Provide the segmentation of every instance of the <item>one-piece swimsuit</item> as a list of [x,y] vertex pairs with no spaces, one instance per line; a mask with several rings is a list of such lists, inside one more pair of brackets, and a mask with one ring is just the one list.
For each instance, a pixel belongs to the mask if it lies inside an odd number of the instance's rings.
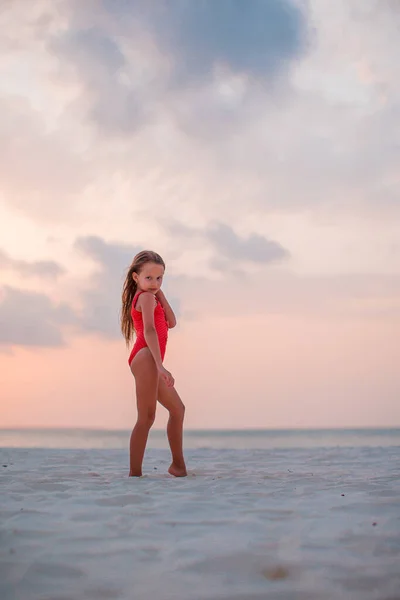
[[[136,304],[139,297],[144,291],[140,291],[136,293],[132,302],[131,315],[136,336],[136,339],[128,360],[129,366],[134,358],[139,351],[147,346],[144,334],[144,328],[142,312],[136,309]],[[159,343],[161,357],[163,361],[166,350],[168,335],[168,326],[164,310],[156,296],[156,305],[154,311],[154,323]]]

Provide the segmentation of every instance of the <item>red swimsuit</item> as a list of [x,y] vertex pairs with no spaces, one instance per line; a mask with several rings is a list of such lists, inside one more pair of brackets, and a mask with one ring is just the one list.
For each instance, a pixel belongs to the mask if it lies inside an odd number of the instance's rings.
[[[131,314],[136,335],[136,339],[128,360],[129,365],[130,365],[135,355],[143,348],[148,347],[144,335],[144,327],[142,313],[135,308],[137,300],[140,295],[144,291],[140,291],[136,293],[132,303]],[[165,355],[168,335],[168,326],[163,308],[157,298],[156,299],[157,303],[154,312],[154,323],[159,342],[161,357],[163,361]]]

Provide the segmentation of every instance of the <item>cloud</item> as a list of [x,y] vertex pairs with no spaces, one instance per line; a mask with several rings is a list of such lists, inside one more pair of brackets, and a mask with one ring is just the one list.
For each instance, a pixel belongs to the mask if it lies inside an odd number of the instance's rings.
[[[160,226],[162,214],[202,223],[223,222],[236,233],[249,216],[254,219],[244,231],[263,237],[266,218],[276,212],[293,218],[306,212],[317,219],[334,222],[338,236],[349,215],[356,216],[360,224],[374,216],[383,222],[395,220],[399,213],[396,151],[399,133],[392,124],[398,120],[397,21],[388,9],[378,14],[380,26],[376,28],[367,3],[338,1],[327,19],[326,6],[318,1],[191,2],[101,1],[76,2],[72,0],[56,5],[44,0],[34,10],[13,2],[1,13],[0,25],[13,35],[2,63],[17,77],[6,77],[3,83],[5,118],[0,154],[6,201],[38,221],[49,220],[63,224],[72,213],[69,240],[89,229],[104,238],[112,218],[114,239],[130,240],[130,226],[141,211],[154,231]],[[216,240],[204,237],[204,253],[211,254]],[[29,41],[29,56],[21,55],[21,40]],[[27,62],[31,79],[21,66]]]
[[201,239],[209,241],[214,249],[210,262],[212,267],[226,272],[229,268],[229,263],[236,272],[239,267],[249,263],[260,266],[278,262],[288,258],[290,254],[281,244],[256,233],[252,233],[245,237],[237,235],[232,227],[225,223],[217,222],[207,226],[203,229],[192,227],[178,221],[164,220],[165,229],[176,238],[183,238],[187,240]]
[[6,286],[2,290],[0,297],[0,344],[8,346],[14,345],[32,347],[58,347],[66,345],[62,329],[66,326],[77,324],[77,318],[71,307],[64,303],[55,304],[45,294],[25,291]]
[[[165,2],[157,6],[150,3],[141,3],[141,16],[153,33],[157,43],[174,57],[175,78],[182,84],[197,78],[209,78],[216,64],[221,63],[228,66],[233,72],[245,73],[263,79],[273,77],[282,70],[287,62],[296,58],[303,52],[305,39],[305,18],[299,7],[289,0],[254,0],[250,3],[245,0],[202,0],[198,2],[188,2],[184,0],[176,0],[172,2]],[[115,12],[115,4],[109,0],[104,3],[110,11]],[[138,3],[124,3],[128,10]]]
[[75,248],[79,251],[84,253],[100,266],[101,268],[109,273],[119,273],[123,270],[129,267],[136,253],[140,251],[139,247],[127,244],[109,243],[97,236],[85,236],[77,239],[75,243]]
[[267,264],[281,260],[288,257],[289,253],[279,243],[269,240],[262,236],[254,233],[244,239],[236,235],[232,228],[225,224],[219,223],[206,232],[207,238],[214,244],[218,251],[224,258],[242,262],[249,262],[257,264]]
[[304,51],[306,36],[306,17],[298,3],[288,0],[253,0],[251,4],[243,0],[202,0],[198,2],[179,0],[150,3],[145,0],[120,1],[102,0],[100,4],[107,14],[112,23],[117,23],[125,32],[135,21],[146,27],[162,50],[173,59],[172,68],[179,79],[186,82],[199,77],[209,77],[216,63],[222,62],[237,72],[245,72],[261,78],[273,76],[283,68],[285,61],[293,60]]
[[[112,339],[121,337],[119,322],[122,288],[126,272],[134,256],[142,248],[116,243],[109,243],[97,236],[85,236],[77,239],[74,245],[76,251],[95,263],[95,269],[84,286],[76,290],[79,298],[78,306],[72,307],[65,303],[56,304],[44,294],[5,287],[0,302],[0,344],[51,347],[63,346],[65,343],[63,331],[65,326],[73,326],[75,334],[85,335],[93,333]],[[22,263],[22,270],[33,272],[52,272],[55,268],[55,263],[43,261],[43,263]],[[5,256],[5,261],[10,260],[13,267],[21,268],[20,261],[13,261]],[[0,266],[2,258],[0,254]]]
[[122,288],[126,272],[136,253],[143,249],[135,246],[108,242],[97,236],[87,236],[76,239],[75,246],[77,251],[93,260],[97,268],[89,280],[86,288],[81,291],[82,310],[80,320],[82,332],[96,332],[108,338],[117,338],[121,337],[119,321],[120,313]]
[[[70,107],[73,112],[93,124],[102,133],[111,136],[128,136],[134,134],[141,128],[162,118],[166,110],[173,115],[176,102],[176,92],[198,88],[219,77],[215,70],[222,68],[231,73],[267,81],[283,76],[289,65],[303,54],[306,46],[306,18],[299,6],[290,0],[253,0],[250,4],[244,0],[229,0],[190,2],[178,0],[155,3],[134,0],[130,2],[104,1],[87,3],[67,2],[65,14],[69,27],[58,31],[48,39],[47,48],[59,61],[60,77],[75,84],[79,91]],[[217,113],[222,117],[223,107]]]
[[135,82],[119,77],[128,64],[116,40],[104,32],[94,27],[76,30],[71,29],[52,39],[49,43],[49,48],[58,58],[63,66],[70,65],[74,72],[77,80],[81,87],[81,93],[71,105],[73,110],[83,115],[103,132],[109,135],[131,135],[145,121],[145,104],[140,101],[140,91]]
[[[7,287],[3,288],[0,298],[0,344],[7,346],[17,345],[45,347],[56,347],[65,345],[64,330],[65,326],[72,326],[75,334],[95,333],[108,338],[120,338],[119,317],[122,289],[126,271],[135,255],[140,248],[128,245],[108,243],[99,237],[87,236],[76,240],[75,249],[84,256],[95,262],[96,269],[83,288],[77,290],[80,307],[73,307],[65,303],[55,303],[44,294]],[[23,271],[32,274],[53,274],[57,266],[53,261],[31,264],[13,260],[4,255],[0,255],[0,265],[2,260]]]
[[2,183],[2,192],[6,201],[14,207],[22,210],[32,217],[42,220],[65,219],[70,210],[70,202],[90,182],[90,168],[87,160],[74,150],[61,133],[48,131],[46,121],[41,113],[33,109],[28,101],[18,96],[0,96],[0,112],[2,116],[0,123],[0,175]]
[[37,277],[51,279],[55,279],[65,273],[65,269],[55,261],[49,260],[44,260],[31,262],[23,260],[14,259],[5,252],[0,249],[0,269],[11,269],[23,276],[32,277]]

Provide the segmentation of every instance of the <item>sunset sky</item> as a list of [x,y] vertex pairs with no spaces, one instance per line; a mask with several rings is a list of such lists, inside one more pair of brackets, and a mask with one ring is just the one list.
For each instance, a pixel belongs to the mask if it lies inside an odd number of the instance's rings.
[[[178,326],[171,331],[165,362],[187,407],[186,428],[400,426],[400,80],[398,71],[400,6],[395,0],[158,0],[16,0],[3,4],[0,13],[0,383],[2,427],[61,426],[130,429],[136,418],[134,383],[127,364],[128,353],[119,329],[120,296],[125,272],[135,253],[144,248],[158,251],[167,263],[164,291],[177,313]],[[155,427],[164,427],[167,414],[160,406]]]

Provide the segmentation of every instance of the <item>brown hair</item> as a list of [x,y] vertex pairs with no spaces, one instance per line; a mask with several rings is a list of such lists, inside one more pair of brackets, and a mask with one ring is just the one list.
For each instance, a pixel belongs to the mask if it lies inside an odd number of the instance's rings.
[[165,268],[165,264],[160,255],[152,251],[145,250],[138,253],[134,258],[128,270],[123,287],[122,296],[121,325],[121,330],[127,344],[128,346],[134,335],[134,328],[131,316],[131,309],[133,300],[137,290],[137,285],[133,278],[133,273],[139,274],[141,270],[146,263],[153,263],[161,265]]

